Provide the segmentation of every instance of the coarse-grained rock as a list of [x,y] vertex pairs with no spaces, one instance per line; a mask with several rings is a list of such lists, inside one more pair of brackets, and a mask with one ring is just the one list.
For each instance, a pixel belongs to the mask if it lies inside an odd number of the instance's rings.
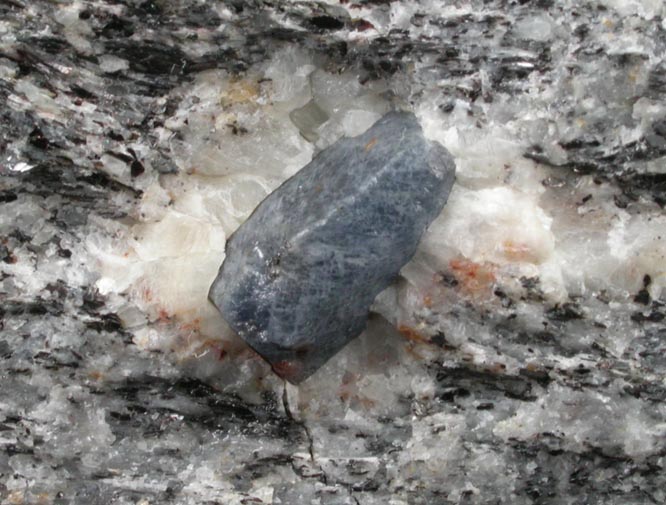
[[[84,1],[0,0],[0,503],[201,505],[251,503],[345,505],[666,504],[666,11],[666,3],[654,0],[557,1],[451,0],[320,2],[109,0]],[[366,329],[298,387],[287,384],[230,329],[207,296],[229,238],[266,196],[339,138],[357,136],[397,104],[410,104],[427,138],[441,142],[456,159],[456,181],[443,212],[432,222],[399,278],[375,298]],[[333,3],[348,11],[349,17],[328,8]]]
[[360,136],[342,139],[322,152],[310,163],[266,198],[228,241],[225,260],[210,290],[210,298],[233,329],[252,347],[271,364],[276,373],[293,383],[300,383],[364,329],[369,307],[378,293],[394,280],[400,269],[414,254],[420,238],[431,221],[441,213],[454,181],[455,165],[450,153],[438,143],[426,140],[416,117],[412,113],[390,112]]

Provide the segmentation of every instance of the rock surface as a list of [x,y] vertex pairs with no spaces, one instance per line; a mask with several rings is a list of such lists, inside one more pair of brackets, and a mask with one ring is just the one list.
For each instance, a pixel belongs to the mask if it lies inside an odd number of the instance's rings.
[[[666,236],[666,7],[661,0],[468,0],[340,1],[198,0],[0,1],[0,502],[4,504],[314,504],[318,505],[581,504],[660,504],[666,502]],[[225,242],[265,197],[340,137],[358,135],[401,103],[415,112],[426,138],[442,143],[456,159],[456,181],[443,213],[433,222],[398,280],[377,297],[366,330],[297,387],[286,384],[225,323],[206,295],[223,259]]]
[[397,278],[400,268],[411,259],[426,228],[441,212],[455,179],[455,165],[451,156],[440,144],[426,141],[416,117],[410,113],[390,112],[360,136],[342,139],[318,154],[310,163],[268,196],[228,240],[224,262],[211,288],[210,298],[234,330],[272,365],[277,374],[295,384],[307,378],[365,328],[369,308],[377,295]]

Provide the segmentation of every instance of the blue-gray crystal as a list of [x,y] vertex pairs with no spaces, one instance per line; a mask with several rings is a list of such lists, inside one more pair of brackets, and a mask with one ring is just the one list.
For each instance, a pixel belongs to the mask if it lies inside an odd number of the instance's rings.
[[388,286],[397,276],[401,267],[414,255],[419,241],[426,228],[442,210],[454,181],[455,164],[447,150],[438,143],[426,140],[415,115],[403,112],[390,112],[360,136],[342,139],[320,153],[306,166],[267,197],[227,241],[225,259],[208,295],[232,328],[271,365],[276,373],[294,384],[303,381],[364,329],[369,308],[377,294]]

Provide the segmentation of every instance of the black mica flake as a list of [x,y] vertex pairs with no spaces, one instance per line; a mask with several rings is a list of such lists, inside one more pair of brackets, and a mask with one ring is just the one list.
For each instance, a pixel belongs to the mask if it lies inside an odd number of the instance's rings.
[[87,327],[94,330],[98,332],[119,332],[123,331],[123,326],[121,321],[119,317],[115,314],[109,313],[111,314],[105,314],[98,316],[96,320],[92,321],[89,321],[85,323]]
[[14,259],[9,250],[4,244],[0,243],[0,261],[2,261],[5,263],[12,263]]
[[457,367],[443,366],[438,367],[435,363],[435,375],[437,386],[437,391],[436,395],[439,400],[445,402],[455,402],[468,397],[472,398],[477,401],[489,401],[497,397],[497,392],[511,399],[525,401],[533,401],[537,398],[533,393],[533,385],[538,382],[529,376],[513,376],[482,370],[475,370],[461,366]]
[[134,25],[131,20],[114,15],[113,15],[109,21],[104,25],[99,34],[103,37],[111,39],[118,37],[131,37],[134,32]]
[[633,313],[631,316],[631,320],[637,323],[646,323],[644,322],[660,323],[666,319],[666,311],[662,311],[655,308],[648,312],[642,312],[638,311]]
[[162,426],[175,414],[183,416],[183,423],[190,426],[199,426],[207,430],[220,430],[224,432],[238,430],[250,437],[267,437],[275,439],[285,438],[294,442],[300,442],[303,435],[302,426],[277,412],[277,402],[268,400],[258,405],[250,405],[236,396],[223,393],[197,379],[182,377],[171,380],[155,376],[145,375],[105,385],[105,393],[117,397],[125,407],[124,410],[116,410],[111,417],[111,427],[116,437],[123,438],[131,435],[138,430],[151,437],[160,437],[166,434]]
[[15,201],[18,199],[17,193],[15,191],[7,190],[5,191],[0,191],[0,203],[7,203]]
[[158,75],[162,74],[175,75],[185,73],[189,68],[192,62],[179,47],[152,41],[134,41],[112,40],[107,43],[107,48],[110,53],[117,55],[128,60],[131,68],[134,71],[151,75]]
[[95,103],[97,101],[97,97],[94,93],[77,84],[71,84],[70,88],[73,94],[79,98]]
[[38,351],[32,358],[35,363],[48,370],[58,370],[64,368],[76,369],[80,367],[83,360],[83,357],[77,352],[69,348],[63,347],[65,348],[57,348],[46,351]]
[[644,305],[648,305],[650,303],[651,299],[650,295],[647,289],[643,288],[636,294],[634,298],[634,302]]
[[314,28],[322,30],[337,30],[341,29],[345,26],[344,22],[334,17],[330,16],[321,15],[310,18],[309,22]]
[[58,300],[46,300],[41,298],[37,298],[33,301],[5,300],[3,304],[3,310],[5,317],[28,316],[61,316],[64,311],[64,306],[62,302]]
[[565,322],[578,319],[584,319],[584,314],[579,305],[574,302],[567,302],[562,304],[557,305],[546,312],[546,316],[551,320],[559,322]]
[[652,125],[652,129],[640,139],[624,144],[604,143],[597,135],[559,141],[559,145],[567,152],[567,162],[553,162],[541,145],[533,145],[524,153],[524,157],[549,166],[568,169],[578,175],[595,175],[598,180],[608,181],[616,184],[621,193],[615,197],[616,205],[621,208],[627,208],[630,203],[638,201],[641,196],[645,196],[664,208],[666,204],[666,174],[637,171],[634,165],[643,162],[658,160],[666,155],[666,139],[663,135],[665,128],[662,121],[657,121]]
[[654,202],[662,207],[666,206],[666,173],[646,173],[638,174],[630,172],[617,178],[622,185],[624,196],[631,201],[636,201],[638,198],[638,194],[643,193],[650,195]]
[[45,150],[49,148],[51,144],[42,131],[39,127],[35,127],[28,137],[28,142],[34,147],[38,149]]
[[[11,357],[13,353],[11,348],[7,341],[3,340],[0,340],[0,359],[7,359]],[[0,312],[0,329],[2,329],[2,315]]]
[[136,159],[131,162],[130,169],[130,174],[132,178],[135,178],[141,175],[145,172],[145,169],[142,163],[137,159]]
[[162,10],[158,2],[154,0],[146,0],[139,5],[137,9],[143,14],[154,15],[158,15],[162,13]]
[[246,492],[250,490],[255,480],[260,479],[273,473],[277,467],[291,467],[293,459],[290,455],[281,454],[273,456],[261,457],[245,464],[241,470],[232,476],[235,488],[238,490]]
[[49,54],[57,55],[71,48],[70,44],[65,39],[51,36],[47,36],[43,37],[30,37],[24,40],[28,46],[33,46],[40,49]]
[[448,342],[444,333],[440,332],[437,333],[437,334],[430,338],[430,342],[435,345],[443,348],[447,346],[448,346]]

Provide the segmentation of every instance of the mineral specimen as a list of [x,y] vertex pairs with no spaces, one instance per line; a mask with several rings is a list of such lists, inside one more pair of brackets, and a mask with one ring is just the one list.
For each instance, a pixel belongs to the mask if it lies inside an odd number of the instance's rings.
[[364,329],[369,307],[378,293],[394,280],[400,269],[414,254],[419,240],[428,225],[441,212],[454,181],[455,166],[451,156],[440,144],[426,141],[415,115],[402,112],[390,112],[359,137],[344,138],[322,152],[309,164],[265,199],[228,240],[225,259],[209,293],[210,298],[233,329],[252,347],[271,364],[276,373],[293,383],[300,383]]

